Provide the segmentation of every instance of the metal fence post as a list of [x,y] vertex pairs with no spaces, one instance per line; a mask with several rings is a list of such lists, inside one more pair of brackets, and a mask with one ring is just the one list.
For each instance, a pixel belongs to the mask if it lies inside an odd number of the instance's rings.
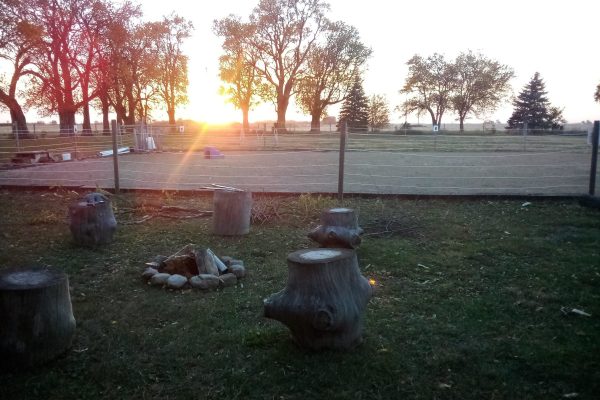
[[118,155],[117,142],[117,129],[118,129],[116,120],[111,120],[112,141],[113,155],[114,182],[114,188],[115,194],[118,194],[120,190],[119,177]]
[[340,133],[340,141],[339,162],[338,185],[338,200],[341,201],[343,200],[344,190],[344,174],[345,156],[347,133],[347,125],[345,121],[341,126]]
[[600,121],[594,121],[594,124],[592,134],[592,154],[590,175],[589,190],[589,195],[594,197],[595,193],[595,187],[597,170],[598,148],[599,144],[600,128]]

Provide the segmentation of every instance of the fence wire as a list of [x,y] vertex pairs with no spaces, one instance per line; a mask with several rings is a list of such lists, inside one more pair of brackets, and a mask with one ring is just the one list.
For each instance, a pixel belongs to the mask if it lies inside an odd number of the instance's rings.
[[[414,135],[371,133],[350,133],[346,145],[344,187],[345,193],[458,195],[466,194],[547,195],[580,195],[586,192],[589,179],[590,149],[585,136],[445,135],[418,134]],[[118,139],[118,146],[128,148],[131,153],[118,156],[120,188],[171,190],[200,190],[212,184],[233,186],[257,192],[297,192],[336,193],[338,182],[340,136],[336,133],[281,133],[257,131],[243,135],[239,131],[205,132],[194,133],[173,131],[168,127],[122,127]],[[18,148],[12,139],[0,139],[0,158],[5,166],[0,172],[0,185],[34,186],[38,185],[49,186],[114,187],[112,157],[99,157],[99,152],[112,149],[111,136],[76,136],[72,137],[51,137],[21,140]],[[21,168],[9,163],[17,153],[38,152],[47,152],[53,160],[59,161],[63,153],[70,153],[73,162],[52,162]]]

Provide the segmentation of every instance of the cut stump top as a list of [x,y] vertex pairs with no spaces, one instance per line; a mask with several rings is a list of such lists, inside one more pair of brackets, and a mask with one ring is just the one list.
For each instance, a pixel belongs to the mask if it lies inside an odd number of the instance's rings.
[[0,290],[25,290],[41,288],[52,286],[62,281],[66,278],[66,274],[63,272],[55,269],[44,267],[30,267],[28,268],[12,268],[0,270]]
[[346,213],[353,212],[353,210],[348,208],[332,208],[328,210],[328,212],[333,213]]
[[321,248],[315,248],[311,249],[305,249],[296,251],[288,255],[288,261],[290,261],[299,264],[321,264],[346,259],[354,256],[355,252],[351,249],[337,248],[329,248],[325,249]]

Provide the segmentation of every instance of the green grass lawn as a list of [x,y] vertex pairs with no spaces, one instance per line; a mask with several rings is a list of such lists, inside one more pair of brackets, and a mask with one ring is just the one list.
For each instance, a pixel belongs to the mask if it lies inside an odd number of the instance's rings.
[[[344,204],[357,210],[360,224],[374,234],[388,226],[402,227],[395,235],[366,235],[358,252],[362,274],[376,280],[376,294],[366,308],[364,343],[350,353],[308,353],[294,346],[283,324],[262,318],[262,299],[283,288],[287,277],[286,255],[292,251],[312,246],[305,234],[318,223],[320,209],[339,205],[335,200],[321,197],[258,198],[255,206],[268,221],[253,224],[250,235],[238,238],[221,238],[210,235],[210,218],[182,219],[153,218],[143,223],[129,223],[151,213],[151,204],[177,205],[205,210],[211,208],[210,198],[167,194],[126,194],[112,200],[120,226],[114,243],[98,249],[76,248],[72,242],[66,219],[67,205],[77,196],[70,191],[32,192],[0,191],[0,267],[48,265],[64,269],[69,275],[77,333],[72,347],[63,357],[30,371],[0,375],[1,399],[127,399],[347,399],[596,399],[600,393],[600,212],[580,207],[576,201],[536,201],[524,207],[519,200],[465,200],[347,199]],[[146,285],[140,278],[145,263],[157,254],[172,254],[188,243],[195,243],[244,260],[249,274],[238,286],[212,292],[168,291]],[[590,313],[591,317],[564,312],[574,308]]]

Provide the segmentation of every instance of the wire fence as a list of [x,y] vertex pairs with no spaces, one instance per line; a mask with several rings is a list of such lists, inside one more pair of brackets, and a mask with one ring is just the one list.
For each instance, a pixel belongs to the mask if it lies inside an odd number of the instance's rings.
[[[14,139],[0,139],[0,156],[5,166],[0,173],[0,185],[36,186],[65,186],[114,188],[117,180],[121,188],[169,190],[202,190],[213,184],[233,186],[257,192],[294,192],[337,193],[342,179],[342,192],[349,193],[448,195],[488,194],[501,195],[581,195],[587,193],[590,180],[591,147],[586,136],[574,135],[468,135],[380,133],[350,132],[341,148],[341,134],[336,132],[309,133],[281,132],[271,129],[254,129],[246,133],[235,130],[189,132],[172,126],[137,126],[121,126],[116,134],[118,148],[124,148],[128,153],[117,157],[119,169],[116,177],[112,156],[112,140],[110,136],[92,136],[50,137],[22,140],[18,149]],[[19,154],[30,154],[20,165],[10,162]],[[31,154],[44,153],[48,160],[35,160]]]

